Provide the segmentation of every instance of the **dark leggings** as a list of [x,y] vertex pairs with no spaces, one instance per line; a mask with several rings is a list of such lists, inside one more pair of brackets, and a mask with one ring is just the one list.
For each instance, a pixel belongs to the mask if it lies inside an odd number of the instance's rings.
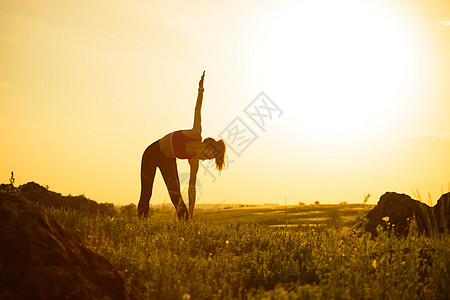
[[161,172],[172,202],[176,210],[178,219],[188,220],[188,212],[185,204],[183,201],[180,190],[180,185],[177,168],[176,159],[165,156],[161,151],[158,140],[145,149],[142,159],[141,170],[141,192],[138,207],[138,216],[148,217],[149,209],[149,203],[152,193],[154,179],[157,166]]

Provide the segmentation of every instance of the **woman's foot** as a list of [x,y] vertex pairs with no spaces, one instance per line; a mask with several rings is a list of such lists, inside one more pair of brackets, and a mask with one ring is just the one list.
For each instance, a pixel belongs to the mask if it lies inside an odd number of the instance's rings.
[[142,218],[147,218],[149,213],[149,208],[148,206],[144,207],[138,204],[138,216],[139,218],[144,217]]
[[177,213],[177,215],[178,219],[183,220],[188,220],[189,218],[189,214],[186,206],[183,201],[182,203],[178,205],[176,209]]

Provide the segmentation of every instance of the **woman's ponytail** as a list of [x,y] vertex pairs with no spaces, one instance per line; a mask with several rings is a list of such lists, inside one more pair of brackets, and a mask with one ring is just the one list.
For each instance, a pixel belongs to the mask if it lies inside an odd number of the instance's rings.
[[221,139],[215,143],[215,147],[217,151],[217,153],[215,157],[216,168],[220,171],[224,168],[225,164],[225,157],[226,147],[225,142]]
[[225,143],[222,139],[217,141],[212,138],[209,137],[203,140],[204,141],[202,142],[206,144],[208,148],[212,149],[213,152],[214,150],[214,155],[216,167],[220,172],[224,167],[225,165],[225,157],[226,147]]

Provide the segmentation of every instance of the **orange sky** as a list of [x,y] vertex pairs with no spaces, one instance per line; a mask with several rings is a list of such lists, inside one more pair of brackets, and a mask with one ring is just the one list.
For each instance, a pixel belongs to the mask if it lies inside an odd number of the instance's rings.
[[[372,194],[371,203],[375,203],[386,190],[411,194],[417,188],[427,202],[429,192],[433,201],[450,189],[450,3],[445,0],[420,1],[330,0],[306,1],[163,1],[58,1],[44,0],[38,2],[7,0],[0,3],[0,182],[7,184],[11,170],[15,172],[17,184],[34,181],[62,194],[84,194],[96,201],[120,204],[137,203],[140,189],[139,173],[141,155],[148,145],[170,131],[191,127],[199,77],[206,70],[204,102],[202,111],[203,136],[224,137],[229,144],[229,165],[220,175],[205,163],[199,171],[198,203],[283,203],[286,196],[288,204],[320,202],[324,203],[361,202],[367,192]],[[234,144],[239,156],[233,151],[232,138],[225,135],[238,124],[254,134],[244,138],[258,137],[243,150]],[[259,107],[264,126],[260,127],[246,113],[261,105],[260,92],[270,97],[273,115]],[[161,177],[157,173],[152,204],[170,201]],[[188,172],[188,162],[178,161],[181,181]]]

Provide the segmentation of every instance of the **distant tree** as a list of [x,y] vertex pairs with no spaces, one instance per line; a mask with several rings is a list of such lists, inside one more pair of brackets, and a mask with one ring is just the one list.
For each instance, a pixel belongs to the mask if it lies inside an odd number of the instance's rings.
[[299,200],[298,205],[302,206],[307,204],[303,203],[305,202],[300,201]]
[[1,184],[0,187],[0,192],[10,195],[17,195],[18,193],[18,191],[14,185],[15,181],[14,174],[13,170],[11,173],[11,176],[9,180],[10,183],[8,184]]
[[343,201],[338,204],[342,205],[346,205],[349,204],[345,201]]
[[317,199],[314,203],[314,205],[320,205],[320,203]]
[[14,177],[14,173],[15,172],[11,171],[11,176],[9,180],[10,181],[10,185],[14,187],[15,178]]

